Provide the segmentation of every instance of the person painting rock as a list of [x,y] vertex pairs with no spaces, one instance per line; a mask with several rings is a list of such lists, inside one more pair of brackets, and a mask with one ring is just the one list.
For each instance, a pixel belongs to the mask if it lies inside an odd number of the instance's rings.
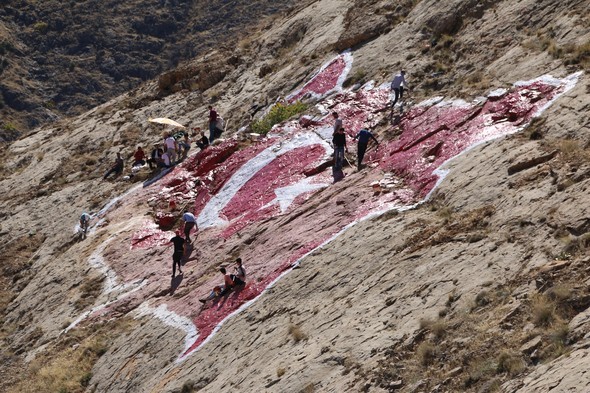
[[399,74],[394,77],[391,83],[391,89],[394,94],[394,99],[391,105],[391,109],[393,112],[393,109],[399,98],[400,103],[403,97],[404,89],[410,90],[407,86],[407,83],[405,79],[405,71],[401,70]]
[[114,173],[117,176],[121,174],[123,170],[124,166],[124,161],[122,158],[120,153],[117,153],[117,157],[112,167],[107,171],[103,177],[105,181],[110,175]]
[[346,144],[346,136],[345,131],[342,126],[333,136],[332,140],[334,148],[334,168],[337,170],[341,170],[343,166],[345,150],[347,153],[348,151]]
[[84,237],[85,239],[89,226],[89,225],[91,218],[90,214],[83,212],[80,217],[79,222],[79,226],[82,232],[83,239]]
[[379,143],[370,131],[366,129],[361,129],[353,139],[358,139],[357,149],[358,161],[357,167],[360,172],[362,165],[362,163],[370,139],[374,140],[378,145]]
[[191,213],[187,211],[183,214],[182,220],[183,218],[184,224],[184,233],[186,240],[188,243],[192,243],[191,239],[190,238],[190,233],[192,229],[192,228],[196,227],[196,217]]
[[169,240],[174,246],[172,272],[172,278],[176,277],[175,276],[176,270],[176,265],[178,265],[179,276],[183,274],[181,268],[181,263],[184,252],[184,248],[185,240],[180,236],[178,230],[175,236]]

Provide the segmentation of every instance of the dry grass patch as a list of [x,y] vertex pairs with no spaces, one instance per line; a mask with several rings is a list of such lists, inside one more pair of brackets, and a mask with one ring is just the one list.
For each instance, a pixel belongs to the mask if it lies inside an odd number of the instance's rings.
[[535,326],[540,327],[547,327],[557,319],[556,308],[555,303],[543,295],[538,295],[532,299],[531,311],[532,315],[532,320]]
[[435,339],[440,340],[445,337],[448,330],[448,323],[441,319],[435,321],[427,319],[421,319],[420,322],[420,328],[427,330],[433,335]]
[[526,367],[521,355],[513,351],[506,350],[501,352],[497,359],[497,366],[496,370],[500,373],[507,373],[512,376],[521,373]]
[[296,343],[297,343],[303,340],[306,340],[308,337],[301,329],[298,325],[294,324],[290,324],[289,329],[288,327],[288,332]]
[[280,378],[286,373],[286,369],[283,367],[279,367],[278,369],[277,367],[276,374],[279,379]]
[[439,354],[438,348],[433,344],[429,342],[423,342],[416,348],[416,356],[420,364],[425,367],[430,365],[434,363]]
[[80,393],[85,391],[88,387],[92,377],[91,370],[95,363],[107,350],[114,336],[128,330],[134,322],[130,320],[122,319],[75,330],[62,337],[58,342],[39,353],[35,359],[28,364],[26,369],[20,375],[21,380],[8,389],[7,393],[66,392],[71,393]]

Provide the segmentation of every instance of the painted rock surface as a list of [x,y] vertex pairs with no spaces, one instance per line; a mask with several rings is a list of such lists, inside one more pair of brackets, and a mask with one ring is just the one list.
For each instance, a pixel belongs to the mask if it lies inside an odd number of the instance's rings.
[[[105,214],[113,235],[98,247],[89,262],[108,277],[105,293],[112,293],[111,300],[80,317],[75,324],[88,316],[95,318],[136,308],[143,314],[149,314],[188,332],[181,358],[198,348],[228,316],[242,309],[293,267],[298,260],[359,221],[388,210],[408,208],[424,200],[444,176],[441,165],[477,144],[518,131],[562,94],[575,85],[577,75],[561,80],[546,77],[518,83],[509,91],[492,92],[489,97],[471,103],[435,98],[409,108],[401,115],[396,108],[389,131],[397,137],[369,147],[365,160],[368,165],[361,177],[348,169],[348,177],[357,176],[354,193],[341,196],[351,202],[347,211],[339,210],[338,200],[325,200],[333,186],[332,170],[320,170],[331,158],[332,117],[327,110],[324,118],[290,122],[277,127],[265,138],[247,145],[231,139],[193,155],[161,179],[148,187],[128,194]],[[355,91],[342,91],[341,85],[351,67],[352,55],[344,54],[326,64],[304,87],[287,98],[291,102],[307,95],[322,97],[327,93],[338,92],[327,99],[319,101],[318,107],[337,111],[344,122],[350,151],[357,149],[353,138],[359,129],[377,124],[390,113],[385,109],[390,99],[387,86],[367,86]],[[172,247],[169,240],[180,227],[177,218],[183,208],[196,214],[199,231],[193,234],[195,246],[183,269],[191,272],[170,280]],[[249,279],[245,287],[203,307],[198,299],[207,295],[214,286],[222,284],[223,278],[216,268],[229,262],[228,270],[233,271],[231,260],[237,255],[242,256]],[[149,216],[137,217],[137,209],[151,211]],[[321,203],[324,209],[315,209]]]

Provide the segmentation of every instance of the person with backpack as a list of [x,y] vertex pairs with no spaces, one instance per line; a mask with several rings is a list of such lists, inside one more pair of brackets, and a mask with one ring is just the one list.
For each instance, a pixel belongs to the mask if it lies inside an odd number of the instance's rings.
[[394,77],[391,83],[391,89],[394,93],[394,99],[391,105],[391,109],[393,110],[395,104],[396,104],[399,98],[400,102],[403,97],[404,88],[408,90],[407,83],[405,79],[405,70],[401,70],[399,74]]
[[337,170],[341,170],[343,166],[345,150],[347,153],[348,151],[346,144],[346,136],[345,131],[342,126],[333,136],[332,142],[334,147],[334,168]]
[[357,167],[360,172],[361,169],[361,165],[370,139],[373,139],[378,145],[379,143],[377,140],[369,130],[362,128],[353,139],[358,139],[357,149],[358,161]]

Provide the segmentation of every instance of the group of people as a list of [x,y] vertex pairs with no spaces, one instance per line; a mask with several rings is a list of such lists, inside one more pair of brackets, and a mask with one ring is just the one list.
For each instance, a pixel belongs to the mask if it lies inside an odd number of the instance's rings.
[[[182,262],[183,258],[186,254],[186,250],[192,243],[190,236],[192,230],[197,227],[196,217],[188,211],[185,211],[182,217],[184,224],[184,239],[181,235],[181,231],[177,231],[175,235],[170,240],[174,247],[173,255],[172,274],[172,278],[176,278],[176,267],[178,267],[179,276],[183,274],[182,269]],[[199,300],[203,303],[226,294],[237,287],[245,285],[246,281],[246,271],[242,263],[242,258],[236,258],[235,263],[234,274],[228,274],[225,267],[221,267],[219,271],[223,274],[224,282],[222,285],[215,286],[207,297]]]
[[[342,120],[339,116],[337,112],[333,112],[334,122],[332,139],[332,143],[334,148],[334,170],[341,170],[345,159],[345,152],[348,152],[346,141],[346,135]],[[360,172],[362,168],[362,163],[370,140],[373,140],[378,146],[379,143],[370,130],[366,128],[361,128],[353,139],[358,140],[357,145],[357,168]],[[390,105],[393,114],[393,109],[397,102],[403,99],[404,88],[408,89],[405,77],[405,70],[401,70],[398,74],[395,75],[391,83],[390,87],[393,94],[393,99]]]
[[[345,159],[345,151],[348,152],[346,140],[347,135],[337,112],[333,112],[332,114],[335,120],[334,123],[334,130],[332,140],[334,148],[334,170],[341,170]],[[378,145],[379,143],[372,133],[368,129],[362,128],[353,139],[358,140],[357,147],[357,168],[360,172],[362,168],[362,163],[368,144],[371,139]]]
[[[139,145],[133,155],[133,160],[132,167],[140,167],[148,164],[151,170],[162,168],[169,168],[187,157],[190,150],[192,142],[187,132],[182,131],[175,134],[169,132],[165,132],[163,138],[163,142],[155,144],[150,156],[148,157],[142,147]],[[210,105],[209,123],[210,133],[210,138],[206,137],[204,132],[198,127],[193,128],[192,138],[197,138],[195,144],[202,150],[208,147],[214,139],[219,137],[222,131],[219,127],[220,118]],[[117,156],[114,163],[103,176],[105,180],[114,173],[118,177],[122,172],[124,168],[124,160],[118,151]]]

